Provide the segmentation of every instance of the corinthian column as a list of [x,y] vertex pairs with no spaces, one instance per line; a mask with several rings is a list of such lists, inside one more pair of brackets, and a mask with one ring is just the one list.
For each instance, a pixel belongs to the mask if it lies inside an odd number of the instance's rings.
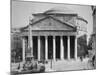
[[40,61],[40,36],[38,36],[38,61]]
[[54,35],[53,38],[53,59],[55,62],[56,56],[56,44],[55,41],[56,43],[55,37]]
[[48,60],[48,36],[45,36],[45,60]]
[[69,35],[67,41],[68,39],[67,43],[68,41],[67,46],[68,44],[67,49],[68,53],[67,51],[68,55],[67,53],[68,57],[67,55],[68,59],[70,59],[70,37]]
[[63,37],[61,35],[60,40],[60,46],[61,50],[60,48],[61,52],[61,58],[63,61],[64,57],[64,48],[63,41]]
[[22,46],[23,52],[22,50],[23,54],[22,52],[23,56],[23,61],[25,61],[25,40],[26,39],[22,38]]
[[75,59],[77,59],[77,35],[75,38]]

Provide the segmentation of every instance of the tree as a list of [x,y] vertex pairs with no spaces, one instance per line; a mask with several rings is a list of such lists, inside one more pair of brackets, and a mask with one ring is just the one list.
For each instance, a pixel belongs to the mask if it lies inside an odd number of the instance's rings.
[[80,37],[79,36],[77,43],[78,41],[78,56],[84,56],[88,54],[87,43],[87,37],[88,36],[84,35]]

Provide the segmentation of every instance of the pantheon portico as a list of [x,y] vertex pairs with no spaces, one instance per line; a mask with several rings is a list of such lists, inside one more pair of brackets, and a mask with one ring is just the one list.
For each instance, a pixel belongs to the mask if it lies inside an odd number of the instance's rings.
[[23,59],[24,61],[27,56],[34,56],[34,59],[38,61],[45,60],[47,61],[52,59],[52,60],[56,61],[54,60],[64,60],[77,59],[77,26],[76,22],[77,20],[78,14],[70,10],[52,9],[42,13],[38,13],[32,14],[34,17],[34,18],[28,26],[21,28],[21,34],[20,34],[22,37],[22,41],[23,55]]

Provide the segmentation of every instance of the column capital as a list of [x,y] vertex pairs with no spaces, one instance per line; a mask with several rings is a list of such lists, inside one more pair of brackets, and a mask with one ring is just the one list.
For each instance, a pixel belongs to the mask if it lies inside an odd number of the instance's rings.
[[74,37],[77,38],[77,35]]
[[71,36],[66,36],[69,38]]
[[46,40],[48,37],[49,36],[45,36]]
[[40,36],[38,36],[38,39],[40,39]]
[[25,39],[25,36],[21,36],[21,39]]
[[65,35],[60,35],[60,37],[63,37]]
[[55,37],[57,36],[53,36],[53,39],[57,38]]
[[64,37],[62,36],[64,35],[60,36],[60,37]]

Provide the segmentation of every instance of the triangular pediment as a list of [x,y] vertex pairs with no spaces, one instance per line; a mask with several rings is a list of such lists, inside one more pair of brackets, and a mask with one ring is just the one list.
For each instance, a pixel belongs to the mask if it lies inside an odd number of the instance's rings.
[[[61,21],[52,17],[46,17],[32,24],[32,30],[66,30],[71,31],[75,29],[76,28],[72,26]],[[27,30],[29,28],[24,29]]]

